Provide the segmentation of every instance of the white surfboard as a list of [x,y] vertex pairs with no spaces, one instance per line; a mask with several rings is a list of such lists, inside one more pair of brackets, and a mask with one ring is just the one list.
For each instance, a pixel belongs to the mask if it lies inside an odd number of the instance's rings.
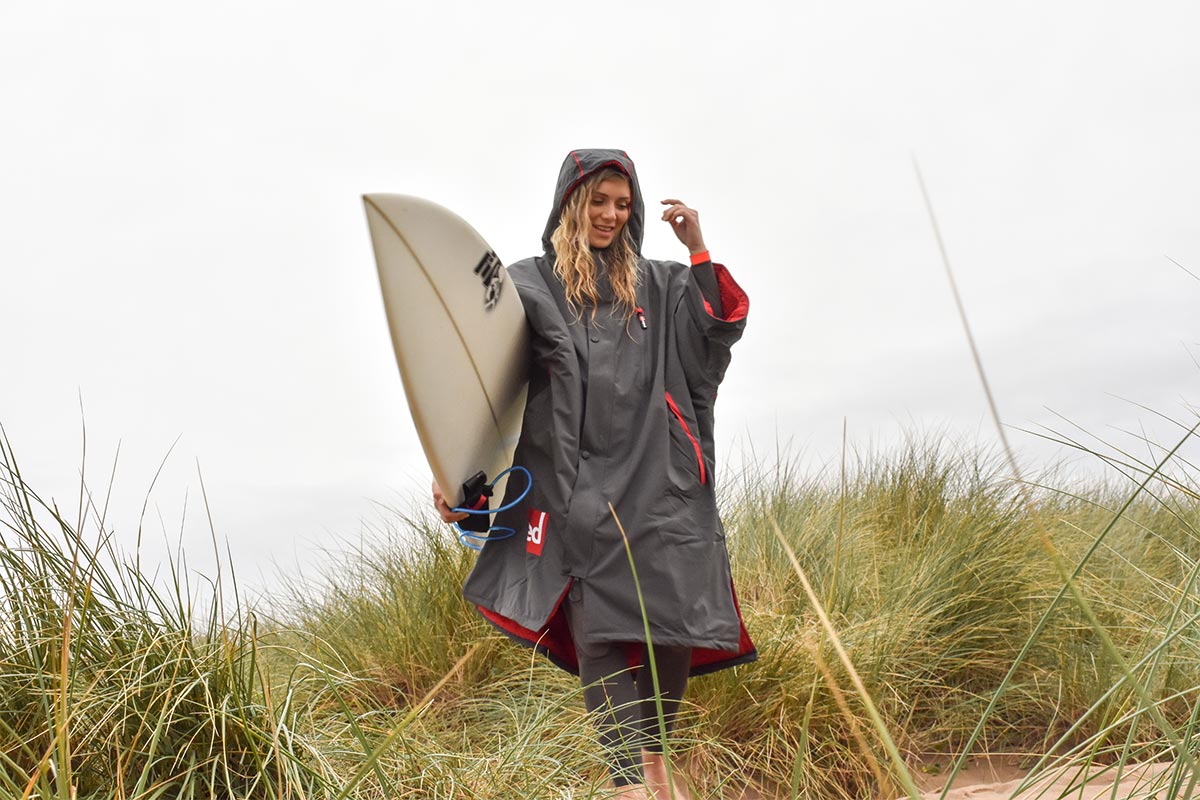
[[[392,341],[410,411],[433,474],[452,506],[463,503],[462,484],[480,470],[491,480],[511,463],[524,409],[527,380],[527,328],[522,304],[500,260],[479,234],[459,216],[428,200],[399,194],[367,194],[364,199]],[[497,507],[504,488],[501,484],[491,506]]]

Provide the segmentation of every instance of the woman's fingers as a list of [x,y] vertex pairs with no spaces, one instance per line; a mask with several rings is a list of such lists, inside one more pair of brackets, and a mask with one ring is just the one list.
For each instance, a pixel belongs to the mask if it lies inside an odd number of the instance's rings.
[[703,236],[700,228],[698,212],[677,199],[665,199],[660,202],[667,206],[662,215],[662,219],[670,224],[678,239],[694,253],[704,250]]
[[433,480],[432,487],[435,508],[443,520],[448,523],[457,522],[470,516],[465,513],[452,511],[443,494],[437,482]]
[[452,511],[446,502],[443,499],[438,506],[439,513],[444,522],[451,523],[457,522],[466,519],[469,515],[465,513]]
[[690,208],[680,200],[674,199],[668,199],[660,202],[669,207],[661,214],[664,221],[676,222],[681,217],[698,221],[698,212]]

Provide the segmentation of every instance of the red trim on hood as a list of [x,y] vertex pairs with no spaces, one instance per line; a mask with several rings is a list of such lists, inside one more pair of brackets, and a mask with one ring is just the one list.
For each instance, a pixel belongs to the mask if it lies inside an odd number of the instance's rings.
[[574,150],[571,154],[576,162],[580,172],[581,177],[585,175],[585,171],[580,160]]
[[[559,213],[561,213],[562,209],[571,193],[577,188],[580,183],[586,179],[588,175],[593,174],[608,166],[614,166],[623,173],[630,182],[632,187],[632,179],[622,163],[614,159],[597,165],[590,173],[585,173],[581,164],[580,165],[581,175],[567,187],[562,196],[559,207]],[[580,161],[576,155],[576,158],[577,163]]]
[[724,315],[723,320],[729,322],[740,321],[746,317],[749,309],[749,301],[748,297],[723,264],[714,264],[714,273],[719,287]]

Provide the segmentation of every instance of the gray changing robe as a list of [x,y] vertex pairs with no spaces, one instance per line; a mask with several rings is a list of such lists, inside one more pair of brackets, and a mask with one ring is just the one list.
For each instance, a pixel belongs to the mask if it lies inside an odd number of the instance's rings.
[[[615,166],[629,177],[634,197],[628,227],[640,252],[645,210],[632,161],[620,150],[585,150],[572,152],[563,164],[543,242],[547,254],[515,263],[507,269],[525,307],[531,339],[529,397],[513,462],[531,470],[533,489],[517,508],[498,514],[494,524],[516,529],[516,536],[487,542],[464,586],[464,595],[489,621],[524,644],[536,647],[565,669],[578,672],[571,633],[559,606],[573,584],[572,601],[582,604],[586,630],[573,632],[584,641],[644,642],[645,634],[631,569],[619,529],[607,506],[611,502],[628,535],[655,643],[694,647],[692,673],[699,674],[755,659],[755,649],[742,624],[732,584],[724,532],[715,503],[713,403],[730,358],[730,348],[743,332],[749,299],[721,264],[714,266],[723,314],[714,316],[690,267],[676,262],[639,260],[636,316],[624,320],[605,278],[594,318],[589,307],[578,313],[569,309],[562,284],[553,273],[551,238],[566,197],[589,175],[606,166]],[[517,496],[525,483],[518,476],[510,481],[505,505]]]

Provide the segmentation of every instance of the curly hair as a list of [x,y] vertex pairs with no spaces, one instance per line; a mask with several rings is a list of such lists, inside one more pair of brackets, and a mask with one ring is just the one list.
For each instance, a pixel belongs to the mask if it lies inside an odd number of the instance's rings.
[[[589,244],[590,223],[588,209],[596,189],[603,180],[619,179],[628,184],[630,179],[623,171],[607,167],[590,176],[569,195],[563,207],[558,226],[550,236],[555,254],[554,272],[563,284],[570,307],[581,317],[583,306],[591,305],[594,320],[598,301],[597,284],[597,264]],[[601,264],[606,267],[617,305],[626,321],[632,317],[636,303],[637,267],[639,258],[626,223],[617,240],[601,251]]]

